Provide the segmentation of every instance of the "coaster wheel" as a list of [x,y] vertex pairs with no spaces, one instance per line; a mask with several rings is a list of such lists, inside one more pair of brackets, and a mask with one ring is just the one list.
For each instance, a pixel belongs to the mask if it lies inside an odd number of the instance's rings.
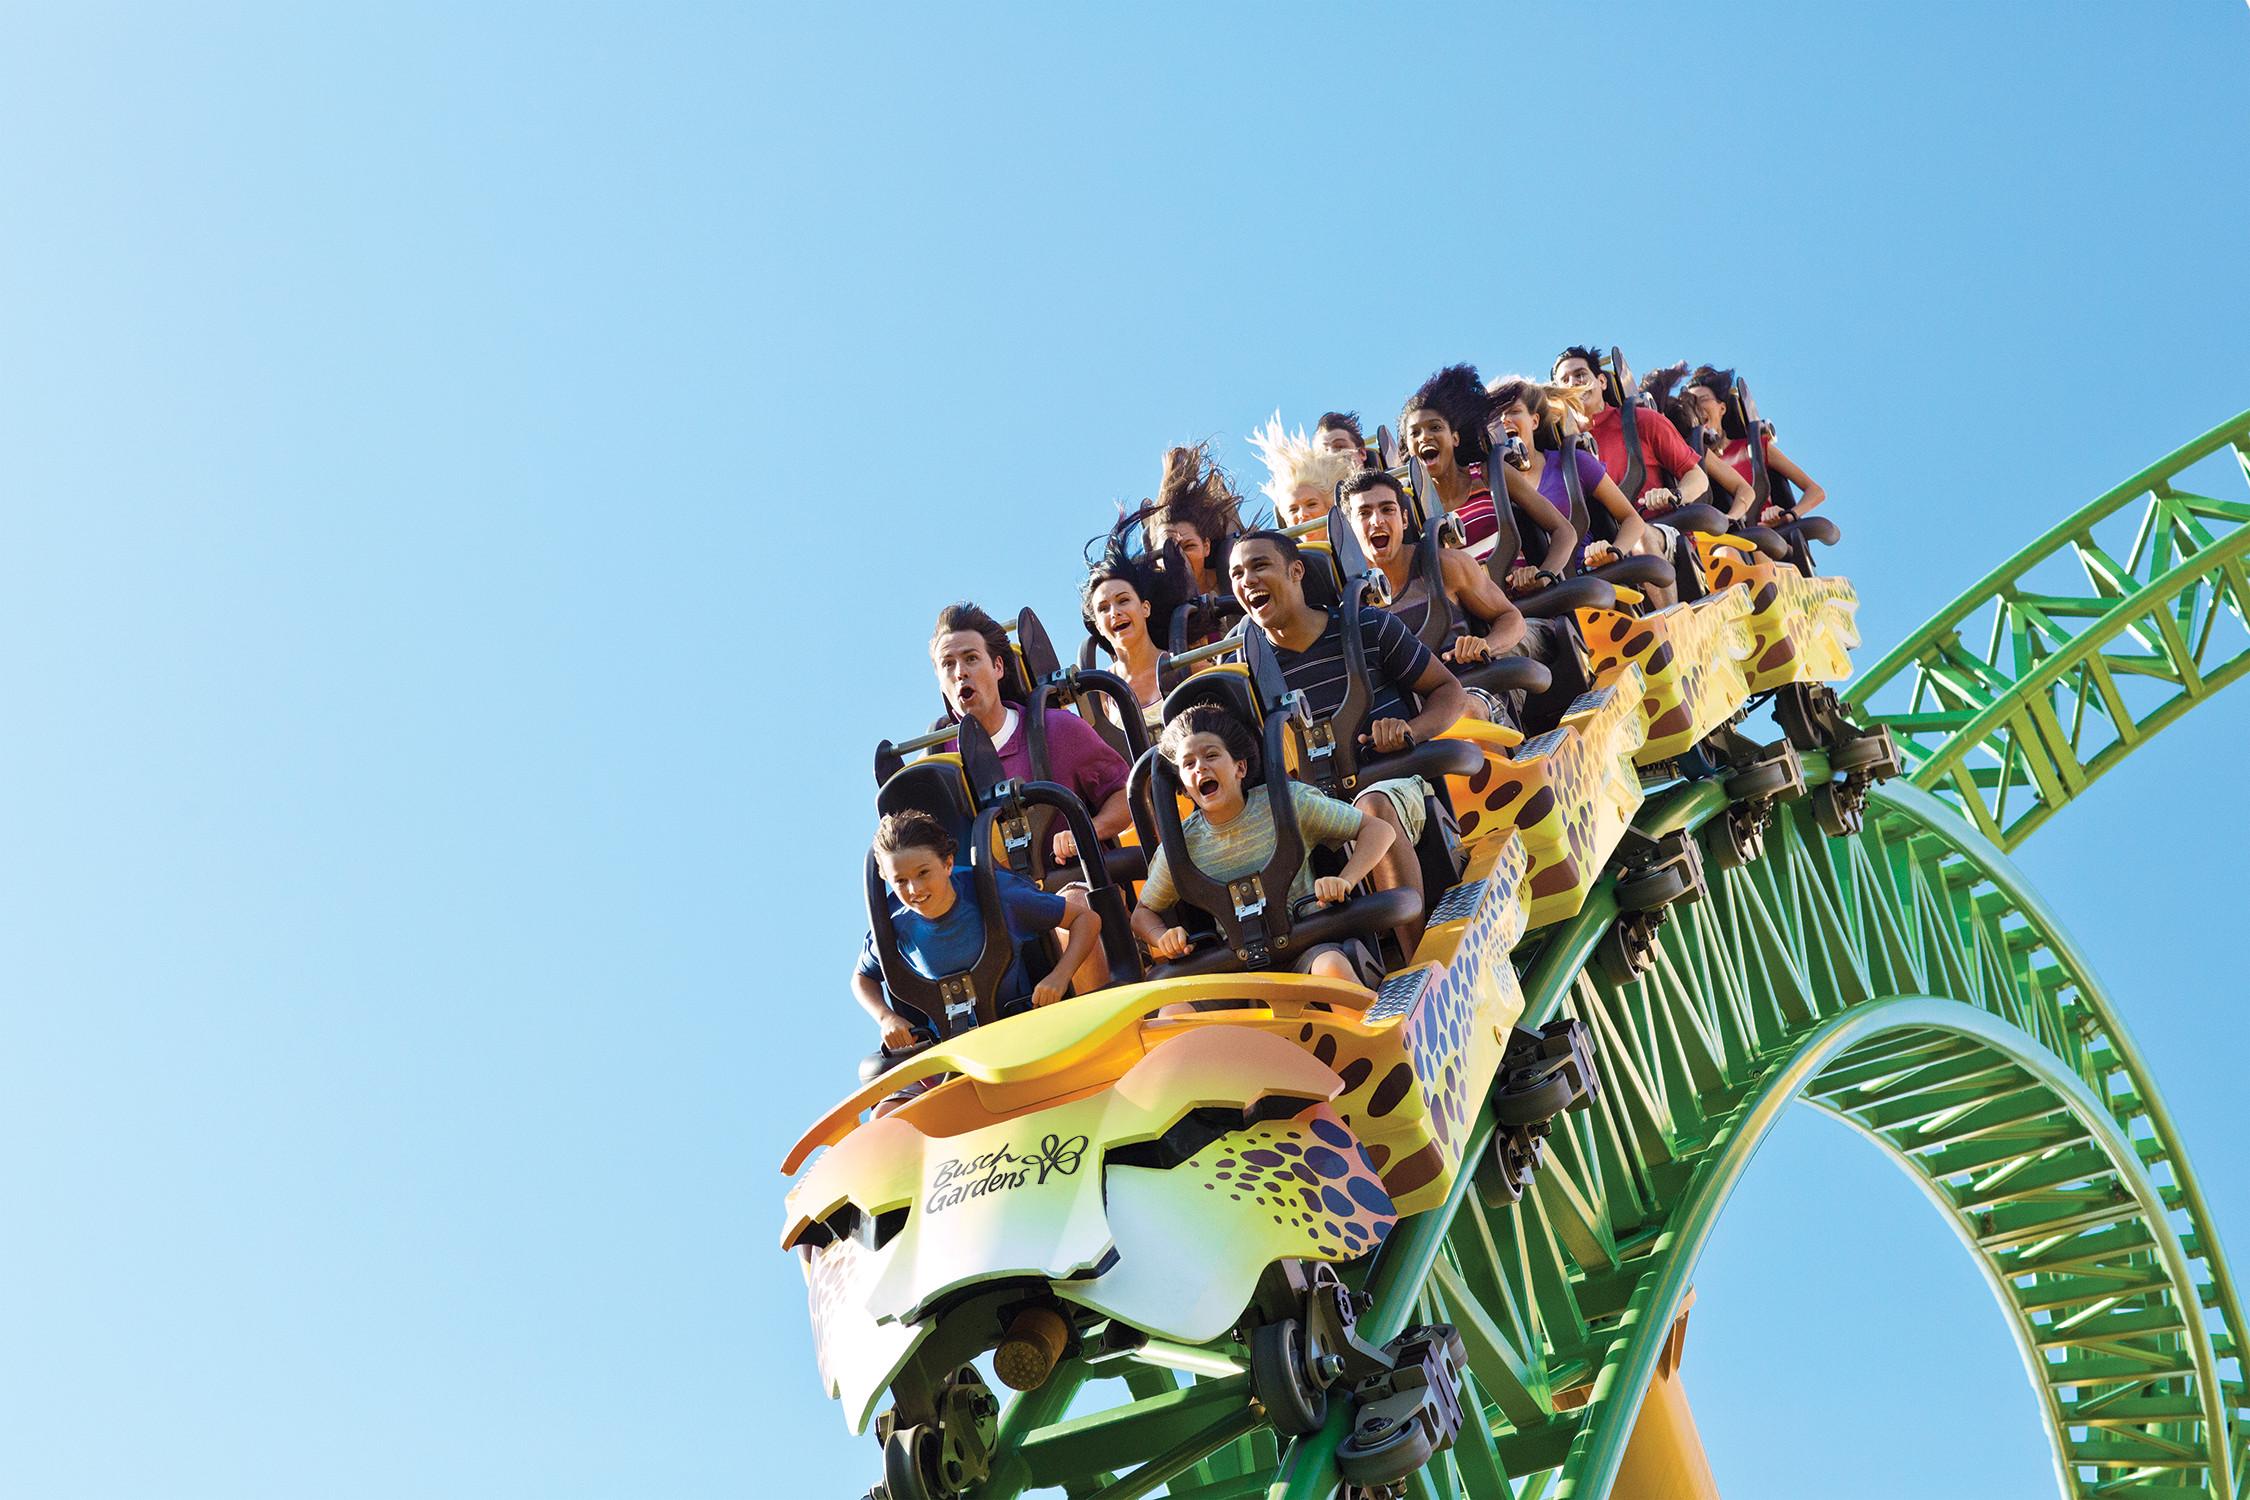
[[1435,1455],[1435,1441],[1423,1422],[1411,1421],[1393,1426],[1379,1418],[1369,1418],[1369,1426],[1357,1427],[1343,1439],[1336,1452],[1337,1469],[1346,1482],[1366,1486],[1392,1485],[1419,1471]]
[[1814,818],[1823,833],[1832,838],[1847,837],[1857,833],[1862,826],[1862,811],[1859,798],[1851,788],[1841,783],[1830,783],[1816,788],[1811,795],[1810,802]]
[[934,1425],[918,1424],[894,1431],[883,1446],[884,1484],[887,1500],[948,1500],[956,1492],[943,1486],[938,1470],[942,1437]]
[[1312,1380],[1304,1328],[1296,1318],[1286,1318],[1254,1328],[1249,1343],[1251,1388],[1277,1432],[1291,1436],[1310,1434],[1325,1424],[1329,1394]]

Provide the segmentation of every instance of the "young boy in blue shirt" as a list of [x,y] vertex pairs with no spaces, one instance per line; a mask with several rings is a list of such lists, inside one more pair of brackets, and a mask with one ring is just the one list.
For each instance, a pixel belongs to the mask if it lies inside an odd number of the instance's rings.
[[[872,845],[879,869],[890,890],[890,916],[901,956],[924,978],[935,979],[973,968],[983,950],[984,920],[972,871],[955,867],[956,841],[940,822],[926,813],[911,810],[883,817]],[[1075,978],[1082,993],[1107,982],[1106,966],[1098,951],[1100,921],[1079,890],[1052,896],[1010,872],[998,871],[995,878],[1012,945],[1053,930],[1062,952],[1053,970],[1034,986],[1015,956],[1002,979],[996,1005],[1002,1014],[1053,1003],[1068,993]],[[900,1051],[918,1041],[916,1027],[935,1018],[911,1019],[892,1008],[885,997],[880,964],[872,932],[865,940],[852,980],[854,997],[880,1029],[885,1050]]]

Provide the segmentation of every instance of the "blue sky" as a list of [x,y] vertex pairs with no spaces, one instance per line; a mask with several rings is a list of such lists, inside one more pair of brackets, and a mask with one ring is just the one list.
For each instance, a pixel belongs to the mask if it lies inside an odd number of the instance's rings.
[[[1070,619],[1075,557],[1177,439],[1214,436],[1231,462],[1266,413],[1388,412],[1439,363],[1531,368],[1578,338],[1743,366],[1791,452],[1829,486],[1877,649],[2063,510],[2250,403],[2241,5],[2119,6],[1664,7],[764,8],[721,7],[47,8],[10,19],[0,160],[0,643],[11,728],[0,740],[0,1488],[43,1497],[670,1496],[858,1492],[875,1465],[816,1392],[795,1266],[774,1251],[784,1143],[844,1087],[868,1028],[846,997],[873,739],[927,719],[926,624],[952,596]],[[1904,1179],[1833,1125],[1801,1119],[1769,1146],[1705,1267],[1686,1371],[1729,1495],[2033,1495],[2049,1488],[2032,1397],[1975,1273]],[[2231,1243],[2250,1244],[2231,901],[2244,813],[2228,784],[2250,697],[2175,728],[2039,837],[2023,862],[2082,938],[2157,1066]]]

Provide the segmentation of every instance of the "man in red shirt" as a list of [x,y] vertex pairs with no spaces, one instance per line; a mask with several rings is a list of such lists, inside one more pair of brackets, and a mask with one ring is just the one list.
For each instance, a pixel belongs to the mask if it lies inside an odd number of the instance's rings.
[[[1646,519],[1653,520],[1680,506],[1704,499],[1714,481],[1729,497],[1724,509],[1731,520],[1747,515],[1755,498],[1751,485],[1731,466],[1719,461],[1715,455],[1698,456],[1668,420],[1655,410],[1635,403],[1630,409],[1637,431],[1645,470],[1642,493],[1630,497]],[[1599,352],[1589,346],[1570,346],[1558,357],[1552,369],[1556,382],[1575,391],[1608,477],[1622,484],[1628,463],[1621,413],[1608,403],[1601,376]]]

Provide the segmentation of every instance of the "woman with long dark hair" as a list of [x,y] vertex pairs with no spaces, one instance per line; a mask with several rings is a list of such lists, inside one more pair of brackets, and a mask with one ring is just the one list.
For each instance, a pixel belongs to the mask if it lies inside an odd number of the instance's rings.
[[1155,556],[1134,547],[1157,507],[1151,503],[1121,518],[1108,534],[1088,545],[1089,573],[1081,588],[1082,619],[1089,636],[1111,656],[1118,676],[1126,681],[1153,728],[1162,702],[1159,637],[1168,629],[1174,609],[1192,593],[1192,585],[1184,576],[1185,560],[1175,548]]

